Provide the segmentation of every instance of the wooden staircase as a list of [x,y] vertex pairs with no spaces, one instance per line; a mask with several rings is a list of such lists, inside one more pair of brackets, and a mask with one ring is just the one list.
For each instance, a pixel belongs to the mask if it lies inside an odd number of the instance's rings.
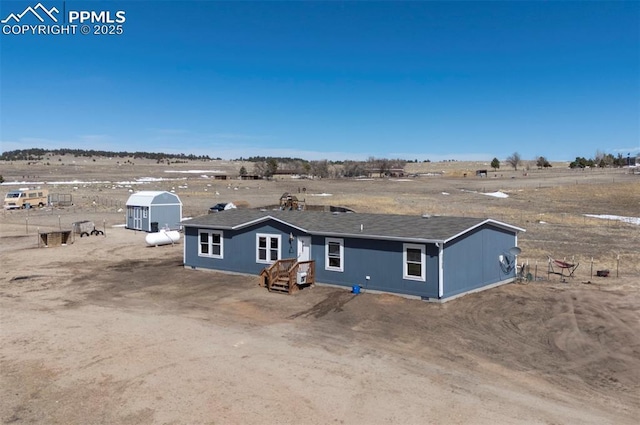
[[[266,287],[271,292],[278,292],[290,294],[298,291],[303,286],[313,285],[315,282],[315,261],[303,261],[299,262],[294,259],[281,259],[263,270],[260,275],[260,286]],[[304,280],[298,281],[299,273],[304,276]]]

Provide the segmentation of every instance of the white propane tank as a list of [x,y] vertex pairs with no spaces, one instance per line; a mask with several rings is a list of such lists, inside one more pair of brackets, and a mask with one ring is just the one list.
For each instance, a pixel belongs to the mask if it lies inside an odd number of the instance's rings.
[[147,234],[145,238],[147,245],[152,246],[156,246],[176,243],[180,238],[180,232],[162,229],[158,232],[152,233]]

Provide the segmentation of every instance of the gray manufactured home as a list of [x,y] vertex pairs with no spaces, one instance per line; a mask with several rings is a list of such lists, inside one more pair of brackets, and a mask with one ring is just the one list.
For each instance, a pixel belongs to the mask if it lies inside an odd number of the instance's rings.
[[162,228],[168,228],[172,230],[180,229],[182,217],[182,204],[178,196],[172,193],[164,191],[141,191],[135,193],[130,196],[126,203],[126,228],[148,232],[157,232]]
[[278,260],[292,258],[302,261],[315,261],[315,282],[349,287],[358,286],[365,290],[393,293],[433,300],[445,300],[467,293],[513,281],[516,274],[513,254],[517,245],[517,236],[523,229],[491,219],[435,216],[431,217],[421,216],[321,212],[311,211],[267,211],[235,209],[200,217],[184,222],[184,267],[196,269],[209,269],[258,275],[266,267]]

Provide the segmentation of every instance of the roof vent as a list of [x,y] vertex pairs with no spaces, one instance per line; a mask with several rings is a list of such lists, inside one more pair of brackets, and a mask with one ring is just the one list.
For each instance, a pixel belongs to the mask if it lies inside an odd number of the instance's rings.
[[420,217],[427,219],[433,217],[429,214],[424,214]]

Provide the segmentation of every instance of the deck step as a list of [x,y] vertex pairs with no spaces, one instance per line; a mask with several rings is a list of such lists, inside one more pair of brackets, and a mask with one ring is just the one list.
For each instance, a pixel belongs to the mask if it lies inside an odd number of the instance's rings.
[[280,279],[277,279],[269,285],[269,290],[272,291],[285,293],[289,293],[290,291],[289,283],[288,279],[284,279],[278,278]]
[[268,290],[271,292],[275,292],[286,293],[288,294],[289,292],[288,288],[280,288],[272,287]]

